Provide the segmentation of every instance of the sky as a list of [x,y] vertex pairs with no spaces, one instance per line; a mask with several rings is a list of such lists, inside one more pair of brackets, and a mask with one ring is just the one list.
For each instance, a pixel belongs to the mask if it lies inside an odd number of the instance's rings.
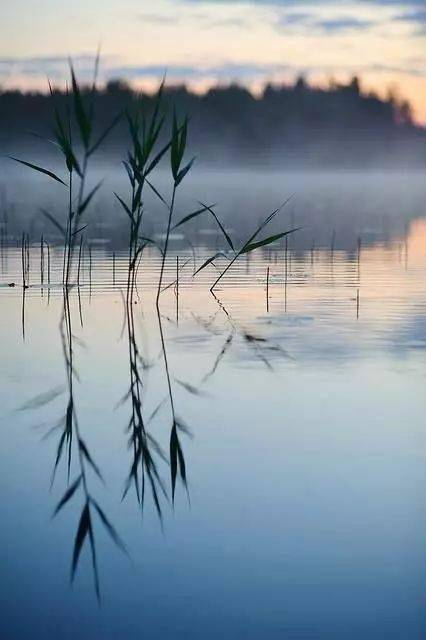
[[169,83],[186,82],[199,92],[217,83],[226,84],[236,81],[248,86],[254,92],[259,92],[266,81],[290,82],[302,73],[313,84],[326,85],[332,79],[344,82],[357,73],[365,90],[373,89],[384,96],[391,90],[412,103],[416,120],[426,126],[426,0],[368,0],[354,1],[308,0],[227,0],[75,0],[71,3],[49,0],[15,0],[2,7],[0,27],[0,87],[30,90],[47,90],[47,76],[56,84],[63,84],[67,76],[67,59],[71,55],[82,80],[89,80],[96,50],[100,44],[102,58],[100,81],[122,77],[136,86],[152,90],[166,70]]

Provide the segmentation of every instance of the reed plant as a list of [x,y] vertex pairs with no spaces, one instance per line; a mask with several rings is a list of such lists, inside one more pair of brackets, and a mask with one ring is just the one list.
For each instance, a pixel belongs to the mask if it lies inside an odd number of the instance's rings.
[[83,216],[101,185],[101,181],[91,189],[87,191],[87,179],[89,167],[89,161],[102,144],[121,118],[120,114],[116,116],[106,129],[95,139],[94,134],[95,117],[94,100],[99,64],[99,55],[97,55],[95,64],[92,84],[87,105],[80,86],[77,80],[73,66],[70,61],[71,89],[68,93],[69,98],[65,114],[61,113],[55,102],[55,93],[49,81],[49,89],[53,103],[53,138],[43,138],[60,152],[63,158],[68,181],[51,170],[39,165],[11,156],[11,159],[35,171],[44,175],[65,187],[68,191],[67,204],[67,218],[65,226],[50,212],[44,209],[39,210],[60,232],[64,240],[64,252],[62,280],[65,287],[70,285],[73,260],[76,243],[85,226],[83,222]]
[[[122,497],[134,486],[138,502],[143,509],[146,483],[149,485],[158,516],[162,518],[161,499],[169,497],[160,472],[160,461],[170,465],[171,496],[173,505],[178,478],[188,492],[187,472],[181,437],[189,430],[177,413],[173,383],[177,382],[190,393],[196,393],[196,388],[173,377],[169,360],[160,304],[162,292],[174,284],[176,296],[179,296],[179,274],[186,263],[176,262],[176,281],[164,286],[165,272],[172,230],[187,224],[202,215],[212,216],[224,239],[226,250],[214,254],[195,270],[194,275],[221,257],[226,257],[228,264],[210,288],[212,293],[222,278],[240,256],[277,241],[294,232],[295,228],[258,239],[259,235],[280,212],[287,201],[270,213],[238,249],[216,213],[214,204],[198,203],[198,208],[175,222],[177,202],[180,187],[194,164],[194,158],[187,159],[188,116],[179,119],[173,108],[170,130],[167,134],[167,112],[164,105],[164,79],[156,96],[152,112],[147,116],[140,100],[134,112],[124,113],[130,139],[129,150],[123,163],[129,183],[129,195],[113,194],[129,220],[127,281],[125,300],[129,369],[129,388],[122,401],[130,400],[129,437],[128,442],[132,458]],[[99,61],[97,56],[91,89],[83,92],[70,63],[71,82],[66,112],[61,114],[55,103],[53,111],[54,124],[53,139],[49,140],[63,155],[65,177],[42,166],[16,157],[12,159],[65,187],[67,215],[65,225],[49,210],[40,211],[60,232],[64,241],[62,268],[63,304],[60,329],[67,384],[67,399],[65,412],[50,432],[59,433],[52,482],[60,461],[66,460],[68,486],[55,510],[55,515],[79,495],[83,501],[74,541],[70,575],[73,580],[84,544],[90,548],[95,589],[99,599],[100,592],[94,522],[98,521],[104,526],[115,543],[124,551],[124,544],[95,497],[92,482],[94,475],[102,481],[102,475],[80,426],[76,410],[75,383],[78,378],[75,359],[74,337],[70,295],[75,251],[79,246],[76,284],[80,295],[81,271],[84,255],[83,232],[85,228],[84,215],[100,187],[100,182],[88,190],[89,163],[121,116],[117,116],[98,137],[94,137],[95,125],[94,99]],[[169,456],[165,455],[158,442],[149,431],[144,413],[144,370],[147,364],[136,339],[134,306],[138,271],[144,249],[149,245],[158,246],[161,256],[155,300],[171,423],[169,442]],[[144,233],[147,189],[153,193],[168,210],[163,243],[161,247]],[[205,381],[213,375],[238,332],[258,353],[258,357],[269,364],[261,349],[263,340],[239,328],[220,303],[229,320],[231,331]],[[152,176],[162,161],[169,159],[171,195],[168,201],[154,184]],[[22,271],[24,295],[29,282],[29,237],[24,233],[22,240]],[[45,241],[43,236],[40,243],[40,264],[43,283],[45,271]],[[89,244],[89,284],[91,292],[92,276],[92,250]],[[50,285],[50,253],[48,248],[48,281]],[[49,84],[53,103],[56,94]],[[79,296],[80,320],[82,325],[81,300]],[[115,254],[113,264],[113,278],[115,283]],[[163,405],[163,400],[154,413]]]
[[[72,65],[70,62],[71,87],[68,108],[64,117],[54,105],[54,138],[48,141],[61,151],[68,175],[68,182],[49,169],[12,156],[14,161],[44,175],[65,187],[68,191],[67,204],[68,215],[65,227],[50,211],[41,210],[43,214],[62,233],[64,244],[62,279],[63,287],[63,302],[60,329],[63,353],[66,369],[68,395],[65,413],[48,433],[59,433],[52,479],[53,483],[60,460],[66,459],[68,486],[54,512],[55,516],[73,499],[79,494],[82,498],[82,508],[75,536],[71,566],[71,580],[74,578],[83,546],[87,543],[90,548],[95,589],[98,599],[100,599],[100,586],[94,528],[95,518],[101,523],[118,546],[125,551],[124,544],[95,497],[89,478],[90,470],[102,481],[102,474],[83,436],[77,415],[74,384],[78,377],[75,363],[74,338],[70,301],[71,277],[75,247],[79,239],[79,254],[77,280],[79,286],[82,251],[83,216],[100,186],[100,182],[88,191],[86,187],[90,159],[118,121],[118,116],[95,141],[93,134],[94,126],[93,98],[96,88],[99,57],[97,55],[92,86],[89,94],[90,104],[86,104]],[[23,234],[22,251],[23,292],[29,285],[29,242],[27,234]],[[73,133],[73,120],[76,124],[81,152],[78,160]],[[77,476],[71,481],[73,450],[76,454]],[[43,239],[41,245],[41,262],[44,270]],[[54,93],[49,82],[50,95],[54,101]],[[48,271],[50,280],[50,253]]]

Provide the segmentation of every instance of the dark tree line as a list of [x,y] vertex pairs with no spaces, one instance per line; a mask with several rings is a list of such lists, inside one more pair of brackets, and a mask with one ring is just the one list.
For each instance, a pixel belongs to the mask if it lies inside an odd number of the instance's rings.
[[[255,98],[246,88],[235,84],[225,87],[216,87],[201,95],[193,93],[184,86],[166,88],[164,102],[174,104],[178,112],[190,115],[190,145],[203,162],[240,162],[295,166],[302,164],[310,166],[336,165],[395,164],[407,162],[426,163],[426,133],[413,122],[410,105],[391,96],[382,100],[376,94],[362,92],[356,76],[348,85],[333,83],[326,89],[309,86],[302,77],[293,85],[266,85],[261,95]],[[0,90],[0,146],[6,153],[14,151],[17,146],[28,145],[31,131],[48,136],[51,128],[53,99],[61,110],[65,112],[68,98],[63,92],[55,91],[53,97],[47,94]],[[91,96],[86,90],[86,99],[93,99],[98,129],[102,130],[118,113],[136,109],[139,101],[149,113],[153,104],[153,96],[148,94],[138,95],[124,81],[114,80]],[[128,143],[125,122],[117,126],[109,140],[106,152],[123,152]]]

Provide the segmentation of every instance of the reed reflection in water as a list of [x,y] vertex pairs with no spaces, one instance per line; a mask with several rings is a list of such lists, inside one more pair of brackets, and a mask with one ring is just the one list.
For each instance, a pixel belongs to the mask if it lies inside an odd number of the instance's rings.
[[[425,518],[420,488],[426,479],[422,448],[425,438],[423,419],[425,285],[424,224],[418,222],[409,230],[407,261],[397,245],[361,248],[361,257],[317,249],[311,265],[311,252],[287,254],[287,303],[286,307],[284,252],[266,252],[230,270],[213,297],[207,292],[217,273],[213,265],[200,280],[192,280],[192,261],[179,273],[179,324],[176,320],[176,260],[173,252],[166,265],[161,314],[174,400],[193,431],[184,455],[192,508],[178,500],[173,519],[167,505],[170,432],[170,407],[155,301],[159,254],[147,247],[128,299],[126,287],[127,257],[116,255],[115,286],[111,276],[111,257],[103,250],[92,250],[92,293],[90,297],[87,255],[79,285],[83,327],[79,320],[79,288],[70,286],[66,299],[60,282],[60,252],[52,249],[50,303],[40,294],[38,247],[30,247],[30,285],[26,292],[26,342],[20,337],[21,286],[0,288],[3,313],[2,328],[2,406],[13,418],[14,430],[2,419],[4,438],[3,477],[7,479],[3,499],[10,512],[1,537],[9,550],[11,539],[28,566],[40,567],[24,578],[11,554],[6,572],[18,571],[19,581],[8,579],[16,603],[23,606],[18,587],[35,603],[40,574],[60,595],[55,624],[70,626],[64,637],[78,633],[72,612],[89,611],[90,629],[82,637],[118,635],[122,612],[128,617],[127,636],[136,638],[141,624],[134,612],[143,605],[146,628],[167,638],[232,631],[236,638],[244,635],[243,619],[251,619],[251,637],[278,637],[284,628],[303,637],[339,637],[344,619],[357,620],[352,635],[421,638],[424,619],[422,608]],[[142,495],[142,474],[150,489],[141,526],[132,496],[119,503],[139,442],[146,450],[138,461],[138,483],[131,476],[131,493]],[[102,535],[105,526],[92,500],[102,509],[114,531],[120,531],[136,567],[110,553]],[[61,437],[65,438],[57,469],[57,482],[67,481],[69,460],[68,416],[72,416],[72,450],[69,483],[57,496],[42,495],[43,483],[47,490]],[[154,460],[165,491],[156,486],[161,501],[164,537],[153,520],[157,510],[146,467],[147,458]],[[78,558],[80,578],[72,594],[66,589],[66,564],[73,555],[80,524],[85,535]],[[88,578],[93,576],[91,525],[105,606],[98,615]],[[30,636],[9,596],[4,594],[11,622],[22,638]],[[20,253],[10,249],[4,281],[18,281]],[[56,427],[43,447],[36,449],[31,424],[45,421],[44,431]],[[32,625],[48,637],[53,628],[39,603]],[[45,518],[9,499],[17,491],[26,493],[28,477],[33,480],[26,504],[33,505]],[[47,519],[77,481],[77,486],[52,527]],[[80,454],[88,483],[90,527],[82,517],[87,501],[81,477]],[[33,530],[33,545],[15,533],[17,522]],[[222,612],[216,628],[208,630],[213,610]],[[265,273],[269,266],[269,313],[267,313]],[[105,488],[84,452],[84,448],[106,483]],[[60,353],[67,373],[62,387]],[[25,464],[27,481],[15,470]],[[398,622],[390,622],[389,611],[397,612]],[[196,249],[196,262],[201,265],[204,256]],[[122,428],[136,420],[124,437]],[[50,364],[41,374],[40,360]],[[180,265],[192,256],[182,253]],[[127,601],[119,595],[127,587]],[[9,413],[19,405],[24,411]]]

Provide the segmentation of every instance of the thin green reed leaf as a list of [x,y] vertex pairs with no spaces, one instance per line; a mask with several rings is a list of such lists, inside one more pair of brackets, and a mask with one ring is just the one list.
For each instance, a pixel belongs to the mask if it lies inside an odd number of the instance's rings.
[[[54,130],[54,134],[61,150],[64,156],[68,171],[75,170],[80,177],[82,177],[82,173],[78,162],[72,148],[71,140],[70,125],[68,125],[68,132],[66,131],[56,104],[54,104],[54,117],[56,124],[56,130]],[[49,81],[49,88],[52,99],[55,100],[53,90]]]
[[48,143],[56,147],[57,149],[61,150],[61,146],[58,142],[38,133],[28,129],[27,133],[32,136],[43,141]]
[[76,236],[84,230],[88,225],[89,224],[86,224],[82,226],[74,231],[71,235],[71,237],[75,237]]
[[113,119],[110,125],[106,128],[97,141],[90,149],[88,152],[88,156],[91,156],[101,145],[105,140],[110,133],[115,127],[121,119],[123,115],[119,114]]
[[90,515],[89,504],[90,503],[86,502],[81,514],[79,523],[74,543],[74,547],[72,560],[71,573],[71,581],[75,580],[74,579],[80,555],[85,539],[87,536],[91,527],[91,520]]
[[124,210],[132,221],[133,221],[133,216],[131,211],[122,198],[115,192],[114,191],[114,196],[115,196],[122,206]]
[[209,206],[204,204],[203,202],[199,201],[199,204],[205,207],[211,213],[222,232],[226,240],[232,251],[235,251],[234,246],[231,239],[229,235],[226,231],[213,209],[213,207],[217,205],[211,205]]
[[[61,131],[55,131],[54,133],[58,141],[59,146],[65,158],[67,168],[70,173],[74,169],[81,178],[82,176],[82,172],[79,165],[78,161],[72,149],[71,142],[67,135]],[[57,117],[59,120],[59,113]]]
[[132,199],[132,214],[135,214],[137,210],[141,207],[142,203],[141,201],[143,185],[142,183],[139,183],[137,188],[134,193],[134,195]]
[[181,183],[183,179],[190,170],[192,167],[195,160],[194,156],[190,161],[184,168],[179,171],[175,180],[175,185],[177,186]]
[[222,252],[218,252],[209,258],[194,272],[193,276],[194,276],[210,264],[214,262],[217,258],[222,257],[226,258],[227,260],[227,256]]
[[[137,119],[132,117],[132,115],[126,110],[126,118],[128,125],[129,130],[132,141],[135,154],[135,160],[138,166],[143,166],[143,152],[140,144],[139,137],[139,125]],[[133,166],[132,162],[129,163],[134,167]]]
[[173,178],[176,179],[179,169],[180,160],[179,155],[179,131],[177,121],[176,112],[174,108],[173,114],[172,127],[171,150],[171,166]]
[[85,199],[82,202],[79,208],[79,215],[81,215],[90,203],[93,197],[101,186],[103,182],[102,179],[89,193]]
[[15,161],[36,171],[46,175],[51,178],[67,187],[69,185],[65,182],[54,173],[42,167],[14,157],[12,156],[8,156],[10,159]]
[[138,183],[143,185],[145,180],[145,177],[143,173],[138,169],[138,165],[136,161],[129,155],[129,163],[133,171],[133,175],[135,179]]
[[91,135],[91,123],[86,113],[80,90],[74,71],[72,63],[70,61],[70,69],[72,82],[74,103],[74,110],[81,138],[83,142],[85,149],[88,149]]
[[143,236],[140,239],[144,241],[146,245],[147,244],[151,244],[156,245],[156,241],[150,238]]
[[131,185],[133,189],[135,185],[135,180],[129,163],[125,161],[122,161],[123,166],[124,166],[128,176]]
[[226,267],[220,274],[216,280],[209,289],[213,293],[214,289],[222,278],[227,272],[242,253],[248,251],[244,251],[246,247],[252,244],[254,240],[259,234],[280,211],[281,211],[291,198],[291,196],[286,200],[277,208],[270,213],[263,221],[260,225],[248,239],[241,249],[237,252]]
[[179,166],[182,161],[184,154],[186,146],[187,138],[187,131],[188,119],[186,115],[180,130],[179,147]]
[[49,89],[50,96],[53,98],[54,96],[54,91],[49,78],[47,78],[47,81]]
[[[152,140],[156,138],[155,133],[156,123],[160,108],[161,104],[162,96],[165,83],[165,76],[163,76],[156,98],[154,109],[151,121],[148,135],[148,139]],[[161,124],[157,128],[157,136],[160,129],[164,120],[164,117],[160,120]]]
[[144,159],[144,164],[146,163],[154,147],[161,129],[163,126],[165,118],[166,117],[162,116],[156,128],[152,119],[151,124],[149,135],[145,139],[143,151]]
[[52,516],[55,517],[60,511],[70,500],[80,485],[82,480],[82,473],[76,479],[70,486],[66,491],[61,499],[57,505]]
[[292,196],[289,196],[281,205],[269,214],[257,229],[246,244],[250,243],[272,220],[276,215],[282,211],[282,210],[288,203],[291,200]]
[[153,184],[147,179],[146,178],[146,182],[150,188],[161,201],[169,210],[170,206],[163,196],[161,194]]
[[183,218],[176,224],[172,228],[175,229],[185,223],[194,218],[207,211],[211,211],[210,207],[214,207],[217,204],[213,204],[209,206],[202,203],[201,202],[202,208],[198,209],[195,211],[189,214]]
[[50,212],[42,208],[41,207],[40,212],[65,236],[66,236],[66,230],[64,226],[59,222],[56,219]]
[[275,234],[257,242],[247,244],[241,249],[240,254],[248,253],[260,247],[265,246],[274,242],[300,229],[299,227],[281,233]]
[[142,159],[141,165],[143,165],[146,159],[145,150],[145,144],[147,136],[146,135],[146,117],[145,113],[139,114],[138,112],[137,117],[137,118],[141,117],[142,121],[142,134],[143,148],[142,153],[143,161]]
[[99,42],[97,49],[95,59],[95,60],[92,83],[92,93],[93,95],[96,89],[96,85],[99,72],[100,58],[100,44]]
[[169,141],[157,154],[148,166],[144,172],[145,176],[149,175],[157,165],[168,150],[169,149],[171,145],[171,141]]

